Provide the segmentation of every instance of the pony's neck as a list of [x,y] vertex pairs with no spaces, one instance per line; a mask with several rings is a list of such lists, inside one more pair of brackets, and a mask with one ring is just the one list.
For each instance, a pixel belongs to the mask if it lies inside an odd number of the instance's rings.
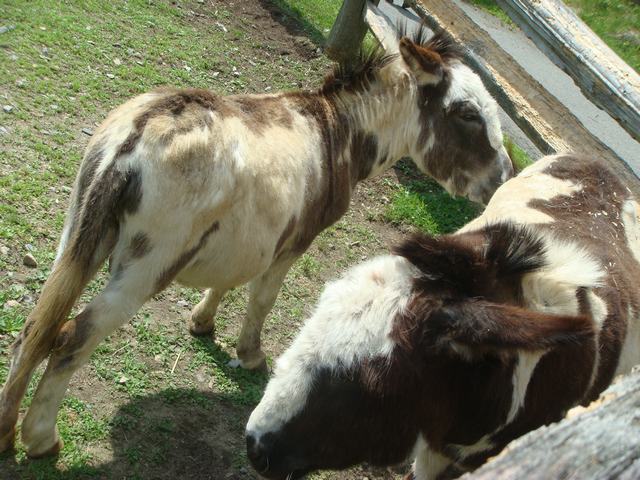
[[335,160],[349,163],[352,183],[381,174],[401,158],[409,154],[409,137],[418,120],[412,117],[415,107],[410,105],[411,95],[378,85],[374,85],[362,92],[353,92],[341,91],[326,99],[333,104],[335,111],[334,135],[345,143],[341,158]]

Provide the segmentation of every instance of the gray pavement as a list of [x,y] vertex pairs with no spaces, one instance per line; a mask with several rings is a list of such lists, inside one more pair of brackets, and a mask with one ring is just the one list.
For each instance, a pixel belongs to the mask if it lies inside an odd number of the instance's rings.
[[[640,177],[640,144],[636,141],[605,112],[593,105],[582,93],[570,77],[554,64],[516,27],[512,29],[505,27],[499,19],[461,0],[453,0],[478,26],[484,30],[534,78],[551,94],[570,109],[589,131],[610,148],[629,165],[636,175]],[[539,151],[502,110],[501,117],[504,131],[533,158],[538,159],[541,155]],[[381,0],[379,6],[386,15],[394,21],[407,21],[409,29],[418,27],[420,19],[412,10],[406,10]],[[395,1],[400,4],[400,0]]]

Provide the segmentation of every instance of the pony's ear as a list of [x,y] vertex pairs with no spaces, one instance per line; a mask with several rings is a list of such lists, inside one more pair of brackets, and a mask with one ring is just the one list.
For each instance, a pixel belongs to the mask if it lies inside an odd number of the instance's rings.
[[593,322],[586,316],[558,315],[538,312],[515,306],[494,303],[476,299],[468,299],[441,305],[432,311],[426,322],[426,339],[430,345],[452,350],[457,353],[466,354],[522,350],[529,351],[540,351],[563,345],[574,345],[594,336]]
[[419,86],[438,85],[442,81],[444,73],[442,56],[435,51],[416,44],[405,36],[400,39],[399,46],[399,50],[402,57],[408,68],[415,77]]

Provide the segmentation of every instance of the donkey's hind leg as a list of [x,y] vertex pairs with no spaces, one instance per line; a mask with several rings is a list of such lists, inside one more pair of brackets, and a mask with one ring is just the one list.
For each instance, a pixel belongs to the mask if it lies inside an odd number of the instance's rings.
[[215,317],[219,303],[227,291],[210,288],[206,292],[202,300],[192,309],[191,316],[191,324],[189,329],[192,335],[197,336],[215,336]]
[[253,280],[250,285],[250,295],[247,314],[243,324],[236,348],[238,359],[230,361],[231,366],[240,366],[247,369],[260,369],[267,370],[266,357],[261,348],[261,333],[265,318],[272,309],[286,274],[297,257],[282,259],[271,265],[268,270],[259,277]]
[[73,373],[88,361],[91,354],[102,340],[131,318],[152,293],[149,286],[133,285],[124,276],[122,281],[113,281],[75,318],[65,323],[57,336],[47,367],[37,389],[31,405],[22,424],[22,439],[27,449],[29,457],[34,458],[55,454],[63,447],[57,431],[56,424],[57,413]]

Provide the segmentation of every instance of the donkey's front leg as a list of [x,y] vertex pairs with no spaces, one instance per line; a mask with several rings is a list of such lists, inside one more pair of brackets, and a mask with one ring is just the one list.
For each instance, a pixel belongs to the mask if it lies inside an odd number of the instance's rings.
[[267,370],[266,357],[261,348],[260,336],[265,318],[272,308],[287,272],[297,257],[285,259],[281,259],[271,265],[267,271],[259,277],[253,280],[250,285],[250,295],[247,314],[243,324],[236,348],[238,360],[233,360],[228,364],[235,367],[240,366],[247,369],[260,369]]
[[192,335],[197,336],[215,336],[215,317],[219,303],[225,294],[227,290],[221,290],[210,288],[206,292],[202,300],[192,309],[191,316],[191,324],[189,329]]

